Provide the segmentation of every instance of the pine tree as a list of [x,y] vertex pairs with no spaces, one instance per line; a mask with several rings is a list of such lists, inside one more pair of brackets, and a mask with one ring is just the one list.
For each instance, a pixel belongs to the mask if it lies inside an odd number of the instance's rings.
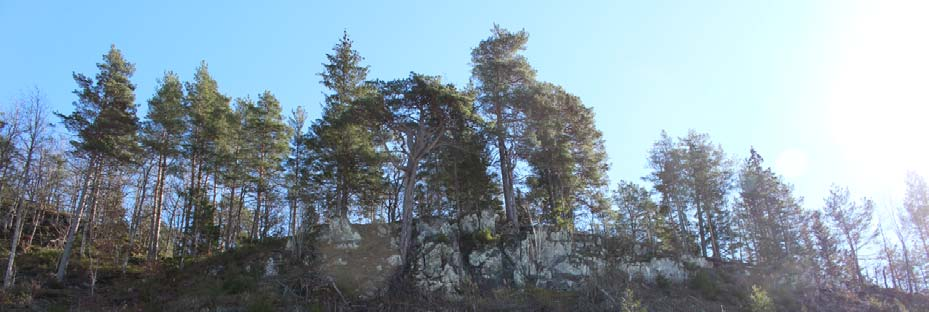
[[272,179],[282,171],[281,165],[289,149],[288,142],[290,135],[290,130],[284,122],[281,113],[281,107],[279,101],[268,90],[260,95],[256,104],[246,116],[244,131],[248,134],[247,139],[248,148],[252,155],[249,165],[252,172],[252,177],[255,184],[256,202],[253,224],[252,238],[266,238],[269,229],[271,209],[266,198],[273,188]]
[[786,184],[768,168],[763,166],[763,158],[752,148],[749,156],[741,170],[738,183],[741,191],[737,204],[745,233],[750,241],[750,250],[756,257],[755,262],[762,264],[781,267],[796,261],[799,250],[801,212],[799,201],[792,194],[792,188]]
[[151,233],[148,249],[148,260],[153,261],[157,259],[160,241],[162,211],[164,206],[165,186],[168,170],[168,160],[181,154],[180,146],[186,127],[184,120],[185,116],[183,86],[177,75],[170,71],[165,73],[163,78],[159,81],[156,93],[148,102],[149,107],[146,120],[143,124],[143,133],[142,142],[153,154],[156,159],[156,179],[153,191],[153,203],[150,224]]
[[543,213],[543,220],[563,228],[573,228],[576,210],[585,209],[594,213],[604,211],[608,205],[605,198],[606,177],[602,174],[608,170],[601,132],[594,125],[592,110],[584,106],[577,97],[566,92],[560,87],[545,83],[534,86],[525,102],[531,103],[526,116],[526,130],[517,150],[527,161],[533,173],[526,180],[531,192],[526,197],[531,201],[538,202]]
[[491,132],[495,138],[504,198],[505,213],[513,228],[519,228],[519,223],[515,201],[515,187],[514,170],[516,166],[516,155],[513,155],[513,139],[517,138],[518,118],[525,110],[514,98],[519,89],[534,83],[535,73],[523,55],[518,53],[524,49],[529,37],[525,31],[511,32],[494,24],[491,37],[481,42],[472,52],[472,77],[477,82],[478,99],[484,112],[493,126]]
[[863,248],[876,236],[876,233],[870,233],[874,207],[874,202],[866,198],[862,200],[860,204],[852,202],[849,198],[850,194],[847,188],[843,188],[833,185],[825,202],[824,212],[830,219],[833,226],[839,231],[850,254],[849,257],[852,265],[851,269],[855,279],[855,283],[858,287],[862,287],[864,282],[859,261],[859,252]]
[[219,92],[217,83],[210,75],[206,62],[202,62],[196,71],[193,82],[186,83],[186,93],[185,104],[187,115],[187,131],[184,141],[184,153],[189,165],[186,196],[183,217],[188,237],[182,252],[198,253],[209,250],[218,235],[214,222],[215,206],[210,200],[208,194],[208,184],[211,176],[215,178],[221,157],[222,146],[229,133],[228,116],[231,112],[229,105],[230,99]]
[[658,239],[659,227],[663,226],[664,219],[659,210],[658,204],[652,200],[652,192],[645,188],[632,182],[624,181],[620,181],[613,193],[613,203],[618,210],[617,215],[613,218],[616,223],[613,227],[617,228],[617,232],[624,231],[632,238],[638,242],[644,242],[647,246],[652,247],[656,246]]
[[[437,215],[460,216],[477,213],[486,208],[496,212],[501,205],[497,197],[499,193],[499,188],[488,169],[491,165],[491,156],[487,148],[488,140],[484,132],[485,123],[477,114],[466,116],[452,116],[442,140],[444,144],[437,145],[433,153],[422,164],[423,169],[420,174],[428,191],[438,198],[439,203],[433,213]],[[472,101],[467,111],[477,111]],[[473,97],[472,91],[462,91],[468,94]]]
[[[129,81],[135,69],[134,65],[125,61],[121,52],[112,45],[110,51],[103,57],[104,61],[96,65],[100,71],[94,79],[80,74],[73,75],[79,88],[73,92],[78,96],[78,101],[74,102],[75,110],[72,114],[65,116],[60,114],[67,129],[76,134],[76,140],[72,142],[78,153],[88,158],[88,167],[85,173],[77,207],[70,223],[64,250],[59,261],[56,277],[59,281],[63,280],[73,246],[75,236],[84,210],[88,204],[88,199],[96,196],[103,167],[109,163],[124,163],[131,160],[136,151],[137,141],[136,137],[138,124],[135,114],[134,95],[135,85]],[[88,222],[93,223],[93,217]]]
[[[721,234],[720,225],[727,222],[726,217],[725,204],[727,196],[731,187],[732,169],[721,147],[712,145],[707,134],[701,134],[691,130],[680,142],[682,153],[683,162],[682,166],[687,200],[694,211],[698,224],[698,230],[702,257],[707,257],[707,243],[711,248],[713,257],[721,258],[720,238]],[[709,243],[706,236],[709,235]]]
[[907,173],[905,180],[906,189],[905,190],[903,207],[906,213],[903,223],[914,230],[925,255],[926,259],[929,259],[929,185],[924,178],[913,171]]
[[228,190],[228,195],[223,202],[226,214],[226,223],[223,230],[224,250],[234,247],[242,230],[242,221],[245,198],[249,184],[249,172],[250,164],[255,153],[251,150],[250,135],[247,131],[250,114],[254,112],[255,103],[248,97],[235,99],[235,109],[228,117],[229,132],[228,141],[228,148],[224,156],[224,168],[222,176],[223,181]]
[[410,78],[379,84],[380,95],[368,98],[365,103],[369,118],[379,121],[393,134],[402,157],[403,184],[402,221],[400,244],[401,257],[406,264],[410,262],[409,254],[412,246],[412,231],[414,194],[421,163],[442,141],[453,120],[457,118],[469,118],[473,113],[470,109],[472,100],[468,95],[460,92],[452,85],[443,85],[438,77],[411,74]]
[[812,215],[812,223],[811,230],[815,240],[817,264],[822,273],[822,278],[830,285],[838,280],[840,276],[840,272],[838,263],[839,253],[837,243],[831,230],[824,221],[822,214],[818,211],[814,211]]
[[688,254],[692,252],[690,247],[692,238],[689,228],[689,222],[686,211],[686,190],[684,182],[683,153],[667,133],[662,130],[659,140],[654,143],[649,153],[649,166],[652,172],[643,179],[651,183],[660,196],[659,204],[660,210],[668,219],[673,221],[677,227],[674,240],[678,243],[677,249],[678,253]]

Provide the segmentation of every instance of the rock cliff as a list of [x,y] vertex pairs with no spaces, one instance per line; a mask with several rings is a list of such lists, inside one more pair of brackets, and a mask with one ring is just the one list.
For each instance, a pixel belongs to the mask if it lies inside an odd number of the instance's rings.
[[[689,268],[708,267],[707,261],[696,258],[675,259],[669,258],[646,258],[639,252],[640,248],[619,238],[595,234],[570,232],[542,226],[526,228],[516,233],[502,233],[497,231],[498,217],[489,211],[464,216],[458,220],[442,218],[419,218],[414,223],[415,245],[410,270],[414,283],[420,290],[454,299],[470,289],[490,289],[498,287],[530,287],[561,290],[575,289],[592,275],[608,271],[622,271],[629,278],[651,283],[660,278],[673,283],[680,283],[687,280]],[[331,277],[345,291],[361,298],[371,297],[384,293],[388,279],[398,270],[401,263],[398,248],[399,224],[352,224],[342,221],[323,226],[318,236],[318,241],[321,271]]]

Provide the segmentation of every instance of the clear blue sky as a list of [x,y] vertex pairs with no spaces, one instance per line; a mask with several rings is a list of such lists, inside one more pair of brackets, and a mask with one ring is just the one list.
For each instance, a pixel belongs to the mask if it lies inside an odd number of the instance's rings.
[[646,173],[646,153],[663,128],[676,137],[684,135],[689,127],[707,133],[729,153],[742,160],[752,145],[795,186],[809,208],[819,208],[830,182],[850,186],[856,196],[872,196],[881,204],[901,201],[903,172],[909,168],[929,173],[926,116],[929,90],[926,6],[918,2],[792,1],[475,1],[365,2],[359,1],[221,2],[217,4],[194,1],[0,1],[0,104],[5,106],[23,90],[38,86],[56,111],[69,112],[74,101],[72,72],[95,74],[95,64],[113,43],[136,65],[137,102],[141,112],[164,70],[172,70],[189,80],[200,60],[206,60],[223,93],[233,97],[254,96],[266,89],[278,96],[287,111],[301,104],[316,118],[323,98],[318,75],[322,61],[345,29],[371,67],[370,78],[390,79],[406,76],[410,71],[442,75],[450,82],[466,84],[470,75],[470,50],[488,36],[493,23],[531,33],[526,55],[542,80],[560,84],[594,108],[612,162],[611,181],[637,180]]

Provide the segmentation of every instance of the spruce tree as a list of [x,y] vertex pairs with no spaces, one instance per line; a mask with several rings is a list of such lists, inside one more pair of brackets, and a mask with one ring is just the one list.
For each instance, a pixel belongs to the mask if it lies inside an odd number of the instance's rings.
[[366,121],[351,112],[356,110],[357,100],[373,91],[364,84],[369,67],[360,65],[363,59],[357,51],[353,49],[353,42],[345,32],[339,43],[334,46],[332,54],[327,54],[328,63],[323,64],[325,69],[320,75],[322,79],[321,83],[332,92],[326,95],[323,116],[313,123],[308,145],[314,155],[308,167],[312,167],[314,178],[319,184],[319,190],[326,193],[320,196],[324,200],[323,206],[329,209],[328,217],[348,220],[351,206],[367,206],[366,195],[383,185],[381,167],[384,157],[376,144],[376,130],[368,127]]

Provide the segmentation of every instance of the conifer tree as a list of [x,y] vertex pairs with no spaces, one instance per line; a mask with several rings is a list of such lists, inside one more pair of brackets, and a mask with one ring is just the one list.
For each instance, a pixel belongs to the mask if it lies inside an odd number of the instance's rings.
[[906,213],[903,217],[904,224],[915,232],[919,243],[925,254],[926,259],[929,259],[929,184],[926,182],[925,178],[914,172],[911,171],[907,173],[905,180],[906,189],[905,190],[903,206]]
[[792,194],[792,188],[786,184],[769,168],[764,166],[762,157],[752,147],[749,158],[744,163],[739,176],[740,195],[737,203],[739,216],[743,221],[744,230],[750,242],[750,251],[755,257],[755,263],[781,266],[796,260],[800,236],[801,212],[799,202]]
[[876,233],[871,232],[871,223],[875,204],[870,199],[864,198],[860,204],[851,201],[848,189],[833,185],[825,202],[824,212],[830,219],[832,224],[839,232],[849,252],[851,270],[857,286],[862,287],[864,283],[859,260],[859,254],[861,249],[876,237]]
[[332,54],[327,54],[328,63],[324,64],[325,69],[320,75],[322,79],[321,83],[332,92],[326,95],[323,116],[313,123],[308,145],[314,155],[312,160],[313,175],[323,193],[323,206],[330,209],[328,217],[348,220],[351,207],[356,204],[371,204],[365,202],[365,193],[374,192],[383,184],[381,170],[383,156],[375,141],[376,131],[368,127],[366,121],[349,112],[356,111],[357,100],[373,91],[364,84],[369,67],[360,65],[363,59],[357,51],[353,49],[353,42],[345,32],[339,43],[334,46]]
[[681,139],[683,177],[686,190],[686,196],[697,220],[701,255],[707,257],[708,242],[711,248],[713,257],[721,258],[720,238],[722,232],[719,225],[724,225],[727,221],[725,202],[731,186],[732,170],[721,147],[713,145],[709,140],[709,136],[690,130],[687,136]]
[[150,228],[151,232],[148,249],[148,260],[152,261],[157,259],[160,241],[162,211],[164,206],[165,190],[169,160],[181,153],[180,147],[186,127],[185,118],[183,86],[177,75],[170,71],[165,73],[163,78],[158,82],[156,93],[148,102],[148,113],[142,128],[142,142],[154,155],[157,169],[153,194],[153,201]]
[[491,37],[481,42],[472,52],[472,78],[477,83],[478,99],[484,112],[493,126],[491,132],[495,140],[495,147],[497,151],[503,192],[505,213],[513,228],[519,228],[519,223],[515,198],[515,180],[514,173],[517,158],[514,154],[514,139],[519,137],[519,116],[525,111],[521,104],[514,100],[519,89],[534,83],[535,72],[520,51],[525,49],[528,38],[526,31],[512,32],[494,24]]
[[271,208],[268,204],[267,198],[273,187],[272,180],[282,171],[281,164],[289,149],[288,142],[290,135],[290,130],[283,121],[280,103],[268,90],[260,95],[256,104],[246,116],[244,131],[248,134],[246,137],[249,151],[251,155],[249,165],[255,185],[256,208],[253,217],[253,225],[252,238],[263,238],[267,236],[270,225]]
[[651,173],[643,179],[652,183],[654,188],[660,196],[659,203],[660,211],[677,226],[674,239],[678,244],[677,248],[678,252],[686,254],[691,252],[689,247],[692,236],[689,231],[689,223],[686,211],[686,189],[684,185],[683,158],[683,153],[677,146],[672,138],[663,130],[658,141],[655,142],[649,152],[648,164],[651,169]]
[[460,92],[452,84],[442,85],[440,78],[415,74],[411,74],[410,78],[377,84],[381,95],[368,98],[365,103],[369,118],[380,121],[394,136],[401,155],[403,178],[402,222],[400,241],[401,257],[406,264],[410,262],[409,254],[412,246],[412,226],[414,211],[414,195],[421,163],[442,141],[453,120],[457,118],[472,118],[471,104],[472,98]]
[[839,251],[832,231],[825,222],[822,215],[819,211],[812,212],[812,223],[811,230],[813,235],[816,247],[815,251],[819,269],[822,273],[822,278],[828,283],[834,283],[840,278],[839,262]]
[[566,92],[561,88],[551,84],[541,83],[528,90],[530,98],[523,101],[528,107],[526,118],[526,131],[522,138],[518,150],[527,161],[532,171],[526,182],[530,189],[527,198],[540,204],[545,221],[566,228],[573,228],[576,210],[584,209],[595,213],[604,211],[608,205],[605,197],[606,177],[602,174],[608,170],[601,132],[594,126],[593,111],[582,104],[579,98]]
[[228,120],[230,99],[219,92],[217,82],[211,77],[205,60],[197,69],[193,81],[186,83],[186,93],[185,104],[187,115],[187,131],[184,142],[184,151],[189,167],[184,212],[184,225],[188,234],[182,252],[198,253],[209,249],[218,234],[214,223],[215,205],[211,203],[208,194],[208,185],[210,178],[215,176],[221,156],[223,142],[228,136],[229,129]]
[[613,226],[617,228],[617,232],[624,232],[636,241],[645,243],[649,247],[655,247],[659,238],[660,228],[664,226],[664,216],[660,214],[658,204],[652,200],[652,192],[645,188],[632,182],[624,181],[620,181],[613,193],[613,203],[617,209],[616,216],[612,218],[617,223]]
[[[488,209],[495,212],[502,206],[497,197],[499,193],[499,185],[495,183],[492,175],[488,170],[491,165],[491,156],[487,148],[488,140],[484,130],[486,125],[479,115],[473,114],[469,116],[452,115],[443,139],[444,144],[438,144],[431,156],[424,160],[421,176],[428,191],[438,197],[439,203],[434,212],[439,215],[458,216],[458,217]],[[468,111],[477,111],[472,102]],[[472,91],[462,91],[472,96]]]
[[76,233],[89,198],[95,197],[103,167],[112,163],[124,163],[129,161],[136,151],[138,122],[135,113],[134,95],[135,85],[131,83],[130,79],[135,70],[135,66],[124,59],[121,52],[112,45],[109,51],[97,65],[100,72],[93,78],[80,74],[72,75],[79,88],[73,92],[78,96],[78,101],[74,102],[75,110],[72,114],[66,116],[60,114],[67,129],[76,135],[76,139],[72,142],[79,154],[88,160],[88,166],[84,176],[77,206],[68,229],[65,246],[58,264],[56,278],[60,281],[64,279]]

